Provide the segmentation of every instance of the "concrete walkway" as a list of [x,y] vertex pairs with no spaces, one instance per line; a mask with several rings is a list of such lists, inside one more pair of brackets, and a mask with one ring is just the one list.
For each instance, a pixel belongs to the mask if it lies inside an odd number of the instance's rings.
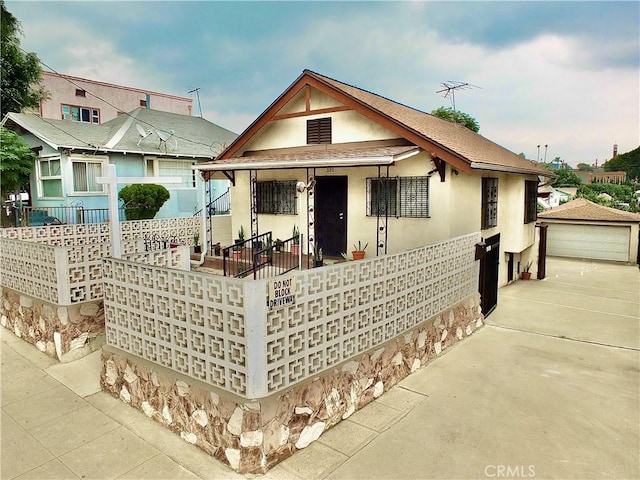
[[[499,290],[499,304],[484,328],[322,436],[318,441],[273,468],[264,478],[271,479],[574,478],[640,479],[640,274],[637,267],[571,260],[549,259],[547,280],[519,282]],[[146,479],[245,479],[125,404],[100,391],[98,382],[99,358],[97,353],[71,364],[58,364],[1,327],[1,479],[78,479],[107,478]]]

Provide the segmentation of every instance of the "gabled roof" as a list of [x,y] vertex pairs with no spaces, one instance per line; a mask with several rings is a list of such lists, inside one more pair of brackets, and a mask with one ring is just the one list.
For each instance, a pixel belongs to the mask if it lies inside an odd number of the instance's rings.
[[[1,123],[8,128],[17,126],[32,134],[55,149],[84,150],[94,152],[118,152],[162,156],[199,158],[212,159],[227,145],[237,138],[236,134],[202,118],[143,108],[139,108],[100,125],[96,125],[66,120],[44,119],[34,114],[22,113],[8,113]],[[168,140],[161,142],[158,131],[167,136]],[[140,129],[151,134],[142,139]]]
[[246,142],[274,117],[282,107],[304,88],[308,86],[315,88],[368,118],[408,140],[417,146],[457,168],[468,173],[473,169],[492,170],[541,175],[548,175],[548,171],[540,168],[535,164],[459,124],[447,121],[373,93],[305,69],[302,74],[212,163],[233,158]]
[[596,204],[584,198],[579,198],[556,207],[552,208],[538,214],[538,219],[556,219],[573,220],[596,221],[619,222],[640,222],[640,214],[628,212]]

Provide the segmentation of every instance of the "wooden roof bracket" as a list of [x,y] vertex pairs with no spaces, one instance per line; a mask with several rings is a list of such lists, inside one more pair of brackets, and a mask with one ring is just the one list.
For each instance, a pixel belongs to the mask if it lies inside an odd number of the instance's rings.
[[440,176],[441,182],[445,182],[445,174],[446,168],[445,163],[442,159],[438,158],[436,154],[432,152],[430,152],[431,158]]
[[227,179],[231,182],[232,186],[236,187],[235,180],[235,171],[233,170],[229,170],[231,171],[222,171],[222,172]]

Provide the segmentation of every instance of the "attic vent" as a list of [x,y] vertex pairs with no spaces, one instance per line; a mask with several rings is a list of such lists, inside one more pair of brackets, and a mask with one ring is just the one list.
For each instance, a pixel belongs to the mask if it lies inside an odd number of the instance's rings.
[[76,89],[75,91],[75,95],[79,97],[86,97],[86,91],[82,89]]
[[307,120],[307,144],[328,144],[332,143],[332,130],[331,117],[322,118]]

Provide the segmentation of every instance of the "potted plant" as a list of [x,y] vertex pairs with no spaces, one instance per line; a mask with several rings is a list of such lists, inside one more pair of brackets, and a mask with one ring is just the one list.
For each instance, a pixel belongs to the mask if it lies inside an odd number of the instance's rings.
[[323,254],[322,249],[317,243],[314,247],[314,256],[313,254],[314,267],[319,267],[323,266]]
[[241,225],[240,229],[238,231],[238,236],[235,240],[235,244],[233,248],[233,258],[237,260],[242,258],[242,247],[241,245],[244,241],[245,234],[243,226]]
[[300,251],[300,235],[298,227],[294,224],[293,230],[291,252],[294,255],[299,255]]
[[220,242],[216,242],[218,243],[214,244],[214,253],[216,256],[220,256],[221,252],[221,246]]
[[368,243],[363,246],[362,245],[360,241],[358,241],[358,243],[354,245],[354,251],[352,251],[353,259],[356,260],[364,259],[365,257],[366,252],[365,251],[368,245]]
[[531,276],[531,272],[530,271],[532,264],[532,263],[530,260],[524,267],[523,271],[521,272],[521,276],[522,280],[530,280]]
[[195,233],[197,234],[194,234],[193,239],[194,253],[201,253],[202,249],[200,244],[199,243],[199,234]]
[[284,244],[284,242],[280,239],[279,238],[274,242],[275,252],[276,253],[280,253]]
[[273,245],[271,239],[268,239],[266,243],[266,247],[265,248],[262,252],[260,256],[261,263],[262,262],[266,262],[270,261],[272,257]]
[[245,234],[243,226],[241,225],[238,231],[238,236],[235,240],[235,244],[238,244],[243,242],[245,238]]

